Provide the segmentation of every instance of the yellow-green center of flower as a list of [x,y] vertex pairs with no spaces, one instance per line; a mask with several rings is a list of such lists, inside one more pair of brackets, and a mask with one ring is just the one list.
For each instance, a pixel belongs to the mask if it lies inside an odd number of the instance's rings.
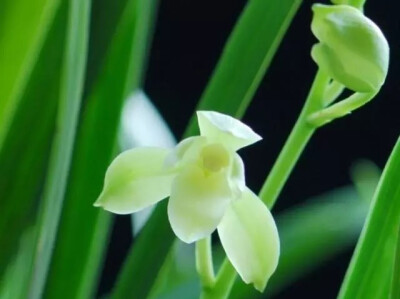
[[224,146],[218,143],[215,143],[207,145],[201,150],[201,157],[203,165],[204,168],[210,171],[215,172],[216,172],[229,165],[229,161],[230,159],[228,151],[226,150]]

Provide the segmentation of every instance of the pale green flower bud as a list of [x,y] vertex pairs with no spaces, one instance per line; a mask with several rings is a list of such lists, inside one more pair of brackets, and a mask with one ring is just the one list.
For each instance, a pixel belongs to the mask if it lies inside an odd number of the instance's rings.
[[314,15],[311,27],[312,31],[320,42],[313,47],[311,55],[320,68],[329,74],[332,78],[341,83],[350,89],[359,92],[375,92],[379,90],[387,75],[389,59],[389,46],[383,34],[379,28],[359,10],[353,7],[346,5],[329,5],[315,4],[313,7]]
[[336,5],[343,4],[348,4],[348,0],[333,0],[331,2],[334,4],[338,4]]

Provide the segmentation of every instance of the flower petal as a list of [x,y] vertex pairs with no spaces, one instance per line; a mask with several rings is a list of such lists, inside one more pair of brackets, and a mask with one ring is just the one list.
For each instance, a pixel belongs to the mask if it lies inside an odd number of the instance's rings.
[[244,164],[240,156],[236,153],[233,156],[232,162],[230,168],[229,181],[231,188],[231,189],[234,194],[234,198],[239,198],[246,187],[245,178],[245,173]]
[[228,209],[218,227],[218,231],[221,242],[229,259],[245,283],[253,283],[255,288],[260,291],[264,290],[268,280],[275,270],[277,266],[279,257],[280,247],[278,232],[273,218],[269,210],[253,192],[247,188],[242,194],[242,198],[232,203]]
[[168,167],[179,167],[180,165],[192,162],[192,164],[196,162],[199,158],[200,152],[202,148],[207,142],[207,138],[200,136],[196,136],[190,137],[184,139],[176,145],[172,151],[168,155],[164,164]]
[[214,231],[221,220],[231,199],[231,191],[224,172],[212,173],[205,173],[200,167],[190,166],[185,168],[183,172],[178,175],[174,181],[168,206],[168,214],[171,225],[174,232],[183,242],[190,243],[203,238],[209,235]]
[[220,142],[225,146],[235,151],[241,148],[254,143],[262,139],[259,135],[255,133],[252,129],[240,121],[230,116],[212,111],[198,111],[197,114],[201,135],[207,137],[213,142]]
[[117,214],[127,214],[135,212],[147,207],[169,196],[173,179],[177,174],[164,168],[164,161],[170,150],[159,148],[144,148],[136,148],[124,152],[117,156],[108,169],[106,173],[103,191],[94,205],[103,207],[104,209]]

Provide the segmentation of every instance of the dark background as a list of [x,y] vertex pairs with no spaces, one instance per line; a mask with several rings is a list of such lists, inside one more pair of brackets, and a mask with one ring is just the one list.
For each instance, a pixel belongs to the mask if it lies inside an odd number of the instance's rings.
[[[361,158],[370,159],[382,168],[400,132],[400,87],[398,83],[400,76],[399,61],[399,4],[395,1],[369,0],[365,8],[366,15],[376,22],[386,36],[391,47],[391,62],[387,81],[378,96],[370,103],[347,117],[337,120],[318,131],[306,149],[277,203],[275,213],[301,202],[310,197],[340,186],[350,183],[349,169],[354,161]],[[178,139],[182,134],[218,59],[225,42],[246,2],[245,0],[214,0],[193,1],[183,0],[165,1],[161,0],[145,83],[145,90],[163,115]],[[286,35],[244,118],[245,122],[265,139],[261,142],[242,151],[241,155],[245,161],[248,186],[258,191],[291,129],[303,104],[316,70],[316,66],[310,57],[310,48],[316,41],[310,30],[312,1],[304,1]],[[350,249],[281,293],[277,298],[335,298],[352,253]],[[109,289],[131,242],[129,217],[117,217],[102,281],[103,292]]]

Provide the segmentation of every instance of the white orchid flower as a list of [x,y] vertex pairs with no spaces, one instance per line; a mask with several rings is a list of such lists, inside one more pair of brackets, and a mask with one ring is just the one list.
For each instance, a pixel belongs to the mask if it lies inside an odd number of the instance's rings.
[[104,188],[95,205],[117,214],[127,214],[137,212],[162,200],[169,196],[168,215],[172,229],[178,238],[187,243],[191,243],[207,237],[217,229],[221,242],[230,261],[245,283],[253,283],[258,290],[263,290],[269,278],[277,267],[280,248],[278,232],[273,218],[269,210],[253,192],[246,187],[243,161],[235,151],[258,141],[262,138],[250,128],[238,120],[220,113],[200,110],[197,114],[201,135],[185,139],[172,150],[152,147],[135,148],[124,152],[117,157],[108,168],[105,178]]

